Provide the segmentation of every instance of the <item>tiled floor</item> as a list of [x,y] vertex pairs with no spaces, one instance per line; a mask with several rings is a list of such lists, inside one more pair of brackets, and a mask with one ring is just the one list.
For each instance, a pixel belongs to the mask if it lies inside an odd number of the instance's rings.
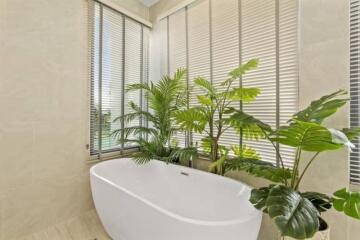
[[17,240],[111,240],[105,232],[95,211],[96,210],[92,210],[82,216],[74,218],[44,230],[25,237]]

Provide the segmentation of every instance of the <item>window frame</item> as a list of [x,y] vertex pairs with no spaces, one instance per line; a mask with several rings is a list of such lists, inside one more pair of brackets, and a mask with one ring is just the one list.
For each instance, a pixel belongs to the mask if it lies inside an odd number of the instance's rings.
[[[120,11],[114,7],[96,0],[91,0],[89,3],[88,13],[89,17],[89,34],[90,38],[89,47],[90,57],[89,70],[90,74],[89,99],[89,142],[87,146],[91,160],[100,160],[109,159],[127,154],[138,149],[138,146],[124,146],[124,144],[101,150],[104,137],[99,137],[102,131],[104,126],[101,120],[96,121],[96,111],[99,111],[98,115],[102,115],[102,103],[103,99],[100,93],[104,90],[101,87],[103,75],[102,71],[103,67],[103,54],[104,26],[104,18],[103,14],[105,9],[119,15],[121,19],[122,29],[123,34],[121,35],[122,47],[121,54],[122,56],[121,83],[118,84],[121,85],[121,116],[124,116],[126,108],[125,98],[125,88],[127,84],[125,77],[126,54],[125,52],[126,46],[125,42],[126,36],[126,32],[130,30],[126,28],[126,22],[131,21],[140,26],[139,34],[140,34],[139,77],[139,83],[148,82],[149,78],[149,38],[151,26],[147,21],[142,22]],[[144,102],[143,94],[141,90],[137,95],[138,95],[140,106],[145,109],[147,105]],[[98,103],[95,99],[96,92],[95,86],[97,80],[99,85],[98,96]],[[99,44],[97,47],[95,42],[96,34],[99,39]],[[96,5],[98,8],[99,19],[96,19]],[[139,124],[147,124],[143,119],[139,119]],[[95,24],[99,24],[99,28],[98,33],[96,30]],[[121,128],[124,129],[124,123],[121,123]],[[95,72],[96,64],[99,69]],[[96,146],[96,141],[99,141],[97,149]],[[96,132],[99,131],[97,139],[96,136]],[[93,127],[97,125],[98,130]],[[99,107],[96,107],[96,101]],[[98,57],[98,61],[94,59]],[[99,55],[97,57],[95,52]]]

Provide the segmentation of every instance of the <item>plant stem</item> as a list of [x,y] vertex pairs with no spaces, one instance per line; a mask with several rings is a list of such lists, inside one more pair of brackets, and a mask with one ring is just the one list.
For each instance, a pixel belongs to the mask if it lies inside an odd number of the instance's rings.
[[[285,168],[282,157],[280,153],[280,150],[279,149],[270,138],[268,134],[262,129],[261,129],[265,136],[268,141],[270,141],[275,150],[277,155],[279,158],[279,159],[281,166],[282,169],[285,170]],[[288,184],[287,180],[284,176],[284,183],[286,187]]]
[[291,185],[290,185],[294,190],[294,187],[298,173],[298,168],[301,156],[301,148],[298,147],[296,153],[295,161],[293,170],[293,174],[291,182]]
[[300,176],[295,186],[295,190],[297,190],[299,187],[301,181],[306,172],[311,164],[314,160],[320,153],[321,152],[317,152],[311,159],[307,164]]

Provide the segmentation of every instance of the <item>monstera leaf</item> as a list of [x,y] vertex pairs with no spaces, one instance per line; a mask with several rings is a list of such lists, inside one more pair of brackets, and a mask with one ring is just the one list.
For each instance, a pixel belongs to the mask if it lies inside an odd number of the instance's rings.
[[287,179],[291,178],[292,174],[291,170],[286,168],[284,169],[273,166],[271,163],[255,159],[245,158],[238,158],[230,159],[226,161],[225,166],[225,171],[245,171],[250,174],[254,176],[263,178],[276,183],[285,183]]
[[242,132],[243,136],[244,137],[248,139],[255,139],[264,138],[265,136],[264,132],[268,132],[272,131],[270,126],[267,124],[244,112],[230,107],[230,108],[227,109],[226,114],[230,114],[232,115],[228,118],[224,119],[224,122],[228,125],[234,128],[238,133]]
[[252,191],[250,200],[253,205],[257,208],[268,213],[275,223],[283,236],[289,236],[298,239],[303,239],[312,237],[319,229],[319,212],[309,200],[301,196],[299,193],[288,187],[280,185],[273,186],[270,186],[266,188],[262,188],[258,190],[254,189]]
[[303,110],[297,113],[293,116],[295,120],[297,120],[305,122],[312,122],[320,124],[322,123],[324,119],[330,116],[336,112],[341,107],[346,104],[349,99],[339,98],[338,97],[346,95],[348,93],[344,90],[340,90],[331,94],[327,95],[326,95],[315,101],[311,102],[310,106]]
[[316,192],[303,192],[305,193],[301,193],[301,196],[308,199],[317,209],[320,212],[324,212],[328,210],[332,207],[331,197],[328,196],[324,194]]
[[345,189],[347,188],[344,188],[334,193],[333,204],[334,208],[338,211],[343,212],[347,215],[354,218],[359,219],[360,219],[360,192],[350,192]]
[[340,148],[344,146],[353,147],[353,145],[348,139],[344,133],[340,131],[335,129],[331,129],[327,128],[315,123],[304,122],[300,121],[296,121],[288,126],[282,127],[278,130],[271,134],[270,139],[275,142],[294,147],[299,147],[305,151],[309,151],[320,152],[328,150],[335,150]]
[[249,201],[253,204],[255,208],[264,212],[264,213],[268,213],[266,202],[269,195],[270,191],[272,187],[277,186],[275,185],[270,185],[270,186],[257,189],[252,189],[251,194]]

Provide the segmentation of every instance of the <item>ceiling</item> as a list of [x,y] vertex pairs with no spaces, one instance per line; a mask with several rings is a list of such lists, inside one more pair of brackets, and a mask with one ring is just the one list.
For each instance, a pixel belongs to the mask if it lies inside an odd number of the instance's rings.
[[140,2],[149,7],[150,7],[159,1],[160,0],[139,0]]

